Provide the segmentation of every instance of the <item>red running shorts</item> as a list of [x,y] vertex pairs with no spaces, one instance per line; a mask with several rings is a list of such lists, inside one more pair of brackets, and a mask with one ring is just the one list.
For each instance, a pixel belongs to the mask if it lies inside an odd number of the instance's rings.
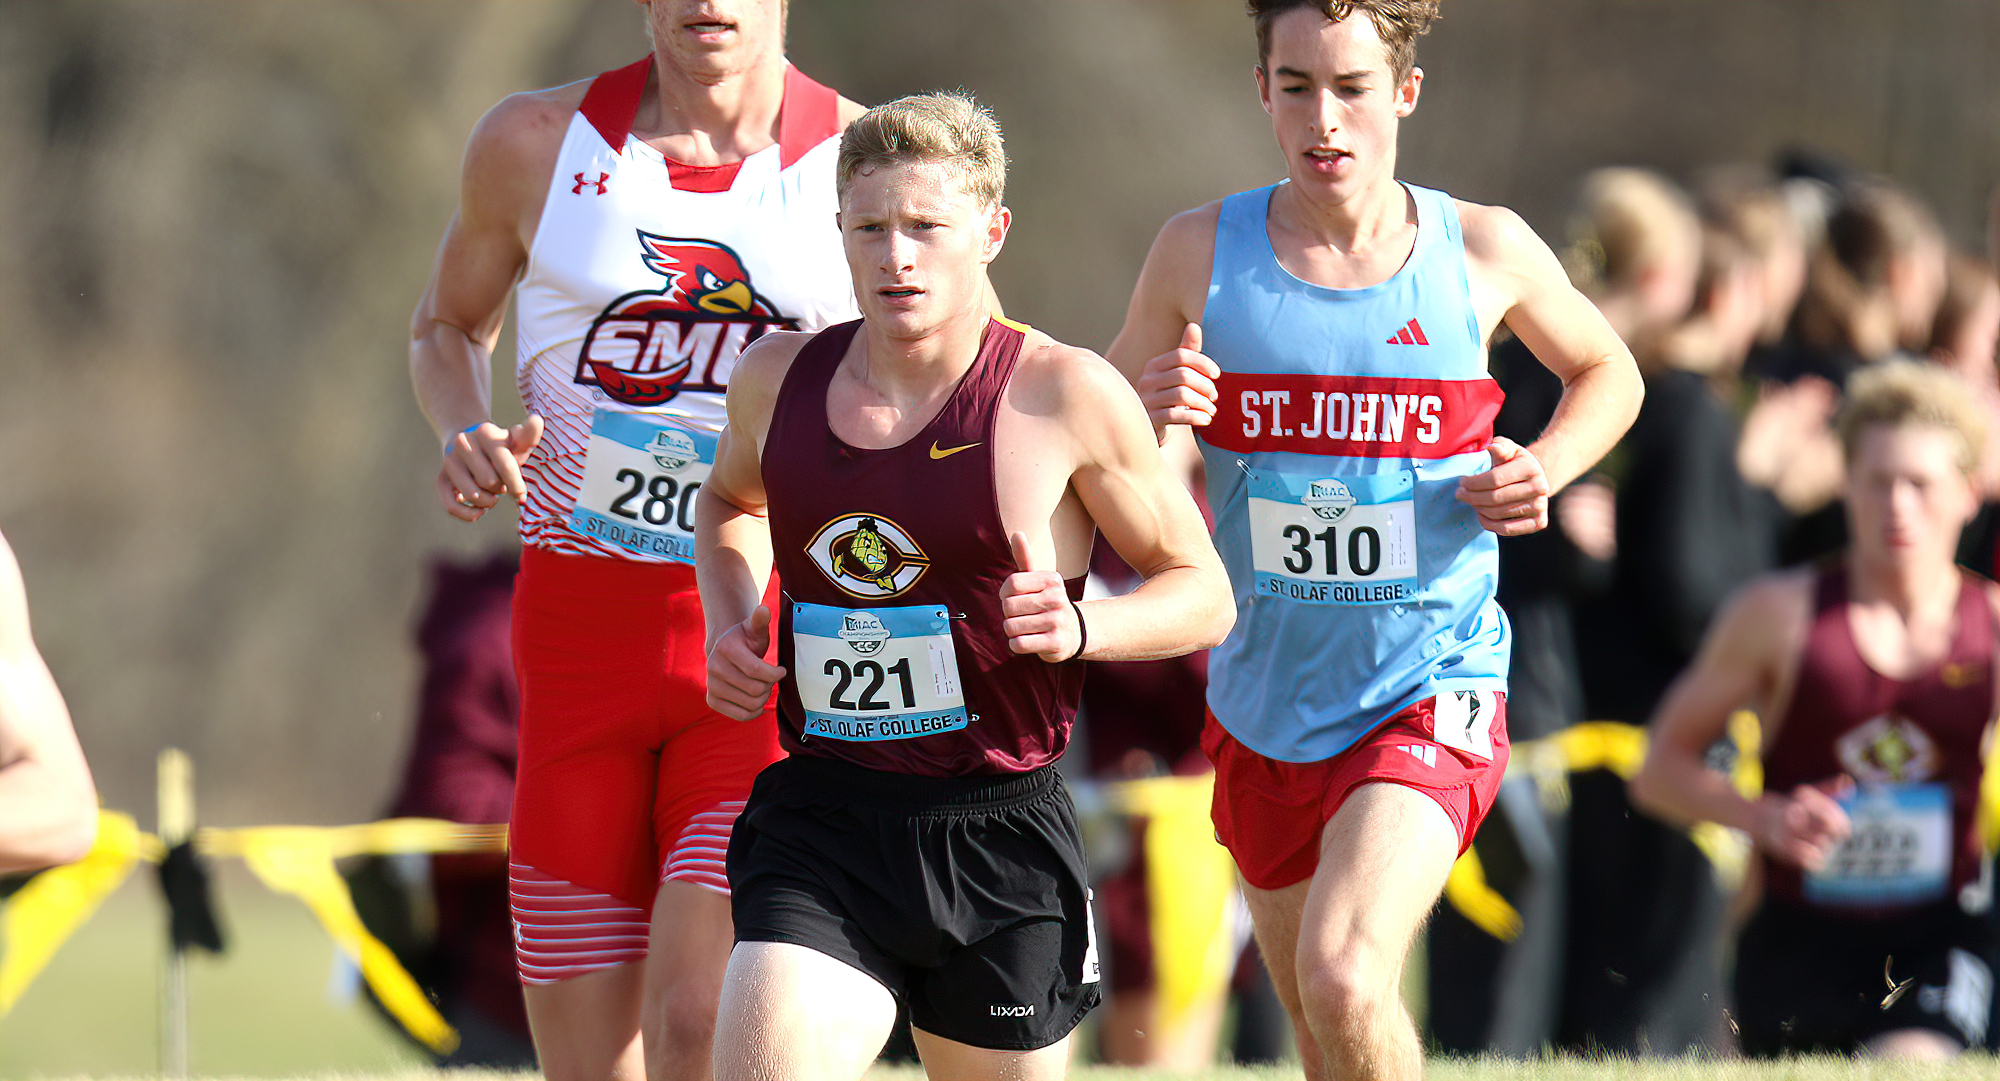
[[1462,698],[1453,711],[1469,715],[1486,714],[1492,757],[1460,748],[1482,745],[1475,734],[1446,732],[1446,742],[1439,742],[1434,727],[1437,698],[1426,699],[1401,710],[1335,758],[1296,764],[1267,758],[1238,742],[1209,713],[1205,720],[1201,747],[1217,769],[1212,814],[1218,840],[1231,852],[1245,880],[1253,887],[1272,891],[1309,879],[1317,867],[1323,828],[1357,786],[1377,781],[1401,784],[1427,794],[1445,810],[1458,832],[1462,854],[1495,800],[1508,758],[1504,692],[1447,692],[1478,697],[1479,709],[1471,714]]
[[[510,831],[516,948],[524,980],[548,982],[643,958],[654,893],[662,881],[684,881],[726,895],[725,857],[731,829],[758,772],[781,757],[773,709],[751,723],[738,722],[711,711],[705,702],[705,630],[692,566],[560,554],[529,546],[524,552],[514,599],[512,635],[521,695],[519,768]],[[775,605],[776,583],[765,603]]]

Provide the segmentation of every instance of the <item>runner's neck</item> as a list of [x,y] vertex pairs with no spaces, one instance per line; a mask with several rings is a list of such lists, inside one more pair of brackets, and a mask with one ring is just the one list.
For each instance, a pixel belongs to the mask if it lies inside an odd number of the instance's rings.
[[1380,244],[1395,244],[1414,221],[1414,206],[1404,186],[1386,171],[1380,179],[1349,199],[1334,205],[1313,201],[1304,185],[1285,183],[1273,193],[1270,211],[1277,225],[1287,231],[1350,256],[1371,250]]
[[1857,552],[1849,568],[1850,602],[1857,605],[1884,605],[1894,610],[1907,628],[1928,620],[1949,620],[1955,610],[1962,578],[1957,567],[1949,562],[1928,563],[1905,567],[1888,564],[1878,565],[1866,562]]
[[858,351],[851,355],[853,377],[879,395],[885,403],[901,407],[919,407],[955,384],[976,361],[990,316],[981,304],[953,318],[918,339],[894,339],[874,324],[865,322],[857,338]]
[[631,130],[669,158],[689,165],[711,166],[740,161],[778,142],[779,119],[784,97],[786,62],[778,51],[746,71],[715,77],[687,72],[656,51],[651,74]]

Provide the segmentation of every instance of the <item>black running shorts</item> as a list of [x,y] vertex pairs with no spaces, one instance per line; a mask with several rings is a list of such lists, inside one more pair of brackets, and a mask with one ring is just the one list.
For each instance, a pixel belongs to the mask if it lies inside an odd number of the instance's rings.
[[916,1029],[984,1049],[1022,1051],[1048,1046],[1068,1035],[1098,1000],[1097,961],[1089,925],[1084,855],[1071,801],[1058,775],[1050,768],[1004,777],[928,778],[879,771],[795,754],[760,773],[729,844],[728,869],[737,942],[793,943],[827,954],[876,978],[905,1004]]
[[[1841,918],[1816,907],[1768,899],[1746,925],[1739,938],[1734,986],[1735,1013],[1745,1054],[1758,1057],[1817,1052],[1853,1053],[1874,1036],[1901,1029],[1932,1029],[1968,1047],[1979,1047],[1988,1025],[1992,979],[1987,963],[1990,934],[1985,918],[1968,915],[1950,900],[1879,921]],[[1889,980],[1908,987],[1884,1007],[1892,991]]]

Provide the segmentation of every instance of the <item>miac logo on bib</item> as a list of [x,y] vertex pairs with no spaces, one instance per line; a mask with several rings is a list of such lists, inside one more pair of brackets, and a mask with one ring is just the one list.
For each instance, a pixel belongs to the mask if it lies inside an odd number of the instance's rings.
[[898,596],[911,588],[930,566],[929,559],[906,530],[887,517],[859,513],[840,516],[822,527],[807,545],[807,554],[840,590],[856,597],[874,599]]
[[575,382],[594,387],[620,403],[642,407],[662,405],[683,391],[724,392],[728,373],[745,346],[771,330],[797,330],[797,321],[778,312],[772,302],[758,293],[740,257],[727,245],[705,239],[665,237],[637,230],[639,257],[645,268],[666,278],[660,289],[635,291],[617,298],[593,321],[579,353]]

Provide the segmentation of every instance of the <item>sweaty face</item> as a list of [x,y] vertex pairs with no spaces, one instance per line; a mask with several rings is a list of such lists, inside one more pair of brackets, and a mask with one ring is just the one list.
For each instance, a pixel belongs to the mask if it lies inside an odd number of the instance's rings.
[[843,198],[839,224],[859,306],[869,322],[898,338],[920,338],[968,309],[984,303],[985,266],[1000,252],[1010,220],[1009,211],[983,203],[968,189],[958,168],[946,163],[920,161],[880,166],[855,176]]
[[649,25],[655,49],[665,54],[674,65],[692,76],[718,78],[748,70],[773,51],[783,51],[784,7],[782,0],[640,0],[648,9]]
[[1959,467],[1960,441],[1954,432],[1936,426],[1912,424],[1863,430],[1848,470],[1847,504],[1852,540],[1858,554],[1874,562],[1903,565],[1940,561],[1948,563],[1954,558],[1960,532],[1979,506],[1972,482]]
[[1269,54],[1257,74],[1262,102],[1272,118],[1276,138],[1287,159],[1290,178],[1308,197],[1340,204],[1372,182],[1393,175],[1398,122],[1414,110],[1422,75],[1416,68],[1398,84],[1386,49],[1369,17],[1358,13],[1335,24],[1310,7],[1288,11],[1272,23]]

